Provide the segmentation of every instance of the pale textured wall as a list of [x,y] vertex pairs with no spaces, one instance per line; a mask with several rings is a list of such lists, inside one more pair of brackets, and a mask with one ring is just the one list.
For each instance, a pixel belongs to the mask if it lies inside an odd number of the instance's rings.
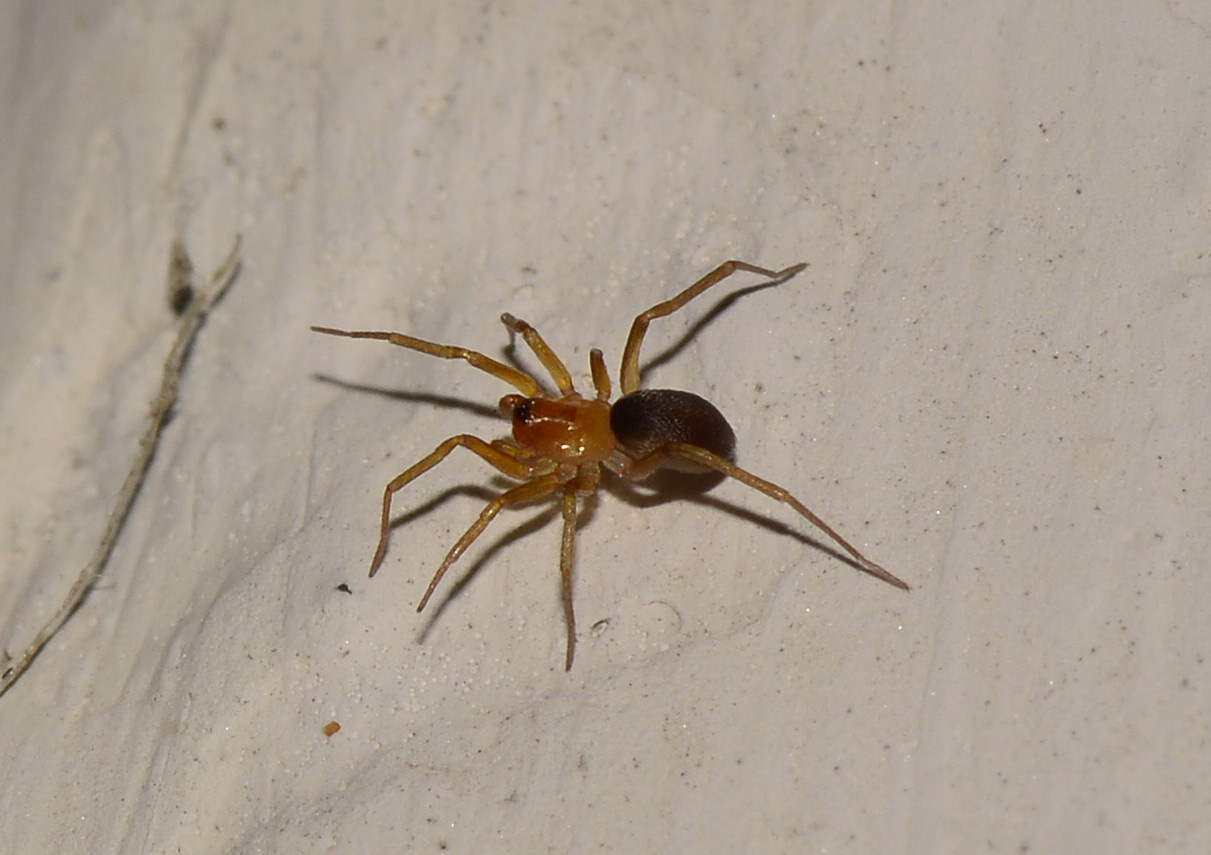
[[[235,231],[245,233],[244,273],[203,332],[176,413],[107,575],[72,622],[0,706],[0,852],[592,851],[735,852],[1208,851],[1211,690],[1208,584],[1209,413],[1211,20],[1200,3],[800,4],[495,3],[210,4],[37,0],[0,9],[0,283],[1,645],[15,656],[57,604],[87,557],[128,464],[174,324],[162,294],[169,242],[183,236],[200,270],[217,265]],[[535,323],[582,381],[590,346],[604,347],[613,372],[630,317],[728,257],[811,267],[795,280],[736,302],[651,373],[651,382],[705,393],[733,418],[745,466],[781,481],[915,589],[901,594],[812,547],[788,511],[733,484],[697,500],[647,506],[642,493],[605,490],[578,538],[577,603],[582,632],[575,670],[563,673],[555,522],[536,509],[502,517],[420,617],[413,610],[433,569],[482,501],[489,474],[465,454],[407,490],[383,572],[366,580],[381,484],[452,432],[500,433],[490,414],[503,385],[462,365],[307,332],[308,324],[398,329],[502,354],[505,309]],[[717,299],[654,328],[647,356],[658,359]]]

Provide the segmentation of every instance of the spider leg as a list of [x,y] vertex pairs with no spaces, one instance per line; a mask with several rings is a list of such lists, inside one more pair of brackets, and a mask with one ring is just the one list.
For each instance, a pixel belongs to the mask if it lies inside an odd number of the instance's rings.
[[637,316],[634,320],[625,345],[620,375],[620,382],[623,396],[640,389],[639,354],[648,326],[652,320],[672,314],[714,285],[738,271],[750,272],[768,277],[778,284],[794,276],[806,267],[806,262],[778,271],[774,271],[736,260],[728,260],[676,296],[652,307]]
[[463,434],[451,437],[443,442],[431,453],[414,464],[387,484],[383,497],[380,539],[368,573],[372,578],[379,568],[385,555],[389,536],[391,503],[393,494],[438,464],[457,447],[467,448],[503,474],[519,480],[531,477],[540,468],[520,458],[510,445],[502,442],[490,443],[472,435]]
[[898,588],[910,590],[906,583],[865,556],[783,487],[761,478],[727,460],[700,447],[684,443],[669,443],[619,469],[619,473],[631,480],[643,480],[671,458],[688,459],[715,470],[791,507],[848,552],[863,570]]
[[577,496],[574,490],[566,487],[562,499],[563,530],[561,543],[560,564],[563,604],[567,628],[567,640],[565,664],[565,671],[570,671],[574,655],[576,640],[575,620],[572,593],[572,566],[577,507]]
[[597,400],[608,402],[611,395],[611,386],[608,372],[604,361],[603,352],[599,349],[595,348],[590,351],[590,366],[595,389],[597,393]]
[[575,391],[573,383],[567,368],[532,325],[505,312],[501,317],[502,322],[513,334],[520,334],[553,379],[561,395],[567,395]]
[[563,488],[562,505],[563,526],[560,557],[562,596],[567,628],[567,640],[565,670],[569,672],[573,662],[576,642],[576,629],[573,602],[572,577],[574,542],[578,508],[577,497],[591,495],[597,488],[600,477],[599,464],[588,464],[581,467],[576,477],[566,483]]
[[527,397],[540,397],[541,388],[537,381],[528,374],[499,362],[481,353],[458,346],[444,345],[394,332],[366,331],[349,331],[312,325],[311,330],[324,334],[359,339],[375,339],[444,359],[463,359],[474,367],[508,383],[516,388]]
[[502,508],[511,505],[520,504],[547,496],[559,488],[564,479],[558,472],[545,475],[535,480],[510,489],[491,501],[484,508],[475,522],[471,525],[450,550],[433,577],[417,608],[418,613],[422,611],[448,569],[477,538]]

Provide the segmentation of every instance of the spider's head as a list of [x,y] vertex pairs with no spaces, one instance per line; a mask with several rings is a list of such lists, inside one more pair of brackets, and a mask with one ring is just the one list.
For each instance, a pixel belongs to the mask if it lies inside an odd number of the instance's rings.
[[609,422],[609,404],[600,401],[587,400],[574,393],[555,400],[537,397],[527,398],[521,395],[507,395],[500,400],[499,406],[503,415],[511,420],[514,440],[518,445],[534,450],[540,456],[562,463],[578,464],[604,460],[614,450],[615,442]]

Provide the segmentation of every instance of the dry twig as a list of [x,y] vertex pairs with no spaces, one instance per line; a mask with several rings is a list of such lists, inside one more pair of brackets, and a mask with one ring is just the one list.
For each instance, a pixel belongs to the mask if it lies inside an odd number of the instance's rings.
[[[212,276],[209,287],[189,305],[182,317],[177,337],[164,365],[160,389],[152,405],[147,425],[127,477],[119,493],[105,530],[92,555],[56,613],[39,631],[32,642],[18,659],[6,664],[0,676],[0,696],[4,695],[29,667],[45,646],[76,611],[103,572],[145,478],[164,426],[176,400],[182,372],[195,340],[209,312],[234,280],[238,272],[241,240],[238,234],[229,255]],[[174,249],[174,271],[180,263]]]

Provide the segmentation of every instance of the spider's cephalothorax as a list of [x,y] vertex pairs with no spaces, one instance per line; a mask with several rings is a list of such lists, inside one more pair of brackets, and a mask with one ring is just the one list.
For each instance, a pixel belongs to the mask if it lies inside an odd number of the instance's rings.
[[578,500],[598,489],[602,468],[629,480],[643,480],[661,467],[693,472],[716,472],[739,481],[791,507],[841,546],[861,569],[905,591],[907,584],[864,556],[785,489],[734,464],[735,434],[722,414],[709,402],[691,392],[640,388],[639,353],[650,321],[671,314],[737,270],[755,273],[781,283],[803,270],[804,263],[777,272],[735,260],[726,262],[670,300],[655,305],[635,318],[625,345],[620,376],[622,396],[610,405],[611,386],[601,350],[590,350],[590,368],[596,395],[587,399],[575,390],[567,368],[531,325],[506,313],[500,318],[511,333],[522,336],[555,383],[559,395],[546,394],[533,376],[467,348],[439,344],[398,333],[311,328],[329,335],[380,340],[441,358],[461,359],[515,387],[520,393],[503,396],[499,410],[512,422],[512,439],[484,440],[469,434],[454,435],[387,484],[384,491],[379,542],[369,570],[372,577],[384,558],[389,537],[391,500],[395,493],[440,462],[456,447],[466,447],[507,477],[523,482],[494,498],[449,551],[423,595],[416,611],[422,611],[448,569],[483,531],[501,509],[558,494],[561,500],[563,527],[560,564],[567,631],[565,669],[572,666],[576,640],[571,578]]

